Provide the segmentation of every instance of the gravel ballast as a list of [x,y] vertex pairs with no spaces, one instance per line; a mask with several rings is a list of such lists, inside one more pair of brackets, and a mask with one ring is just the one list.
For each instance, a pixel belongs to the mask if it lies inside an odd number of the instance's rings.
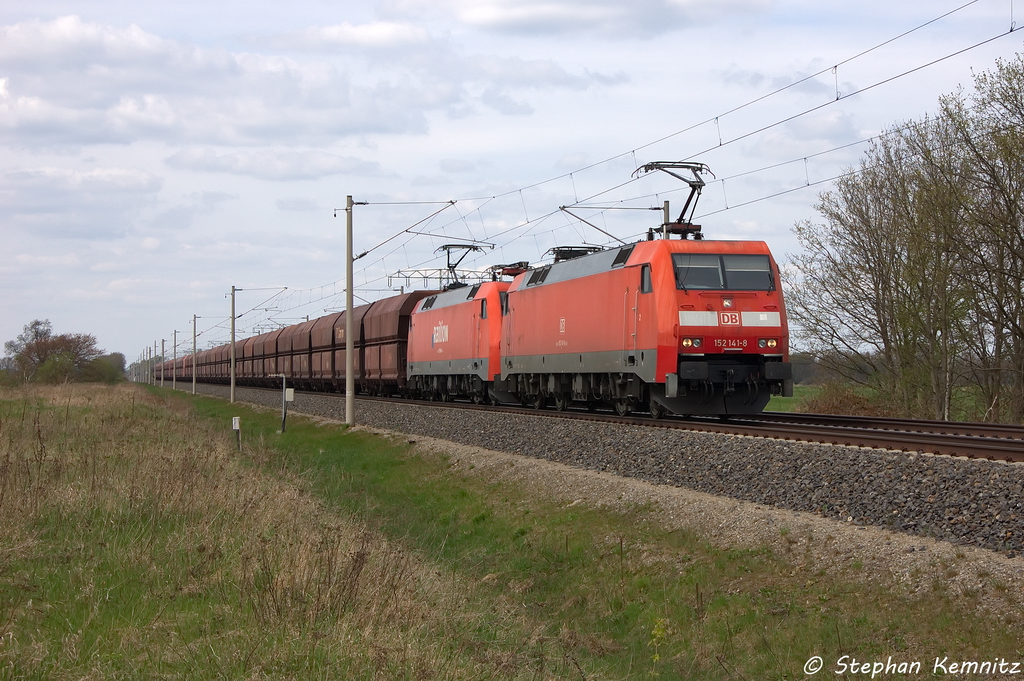
[[[873,525],[906,533],[1002,551],[1012,558],[1024,548],[1024,465],[851,447],[799,443],[759,438],[524,415],[464,410],[411,403],[403,404],[358,400],[356,415],[360,425],[441,439],[481,448],[532,457],[785,509],[806,512],[859,525]],[[327,418],[344,420],[344,399],[334,396],[297,393],[292,410]],[[280,392],[236,388],[236,399],[272,407],[280,407]],[[227,397],[227,386],[201,385],[200,392]]]

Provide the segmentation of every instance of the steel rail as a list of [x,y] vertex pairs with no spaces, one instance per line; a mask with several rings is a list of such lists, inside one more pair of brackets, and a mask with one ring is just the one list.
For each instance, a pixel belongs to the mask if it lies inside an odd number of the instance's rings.
[[818,425],[839,426],[854,428],[871,428],[883,430],[903,431],[1024,440],[1024,426],[1011,424],[923,420],[886,417],[791,413],[787,412],[763,412],[762,414],[737,416],[733,419],[761,422],[788,423],[814,423]]
[[[920,452],[959,457],[1024,462],[1024,428],[1010,425],[948,422],[885,418],[765,412],[761,414],[737,415],[724,420],[716,417],[668,417],[654,420],[648,416],[620,416],[604,411],[537,409],[504,405],[500,406],[480,405],[463,402],[429,402],[398,398],[360,396],[356,399],[424,407],[478,410],[540,417],[572,419],[735,435],[811,443],[860,447],[908,452]],[[336,393],[306,392],[303,394],[344,398]],[[249,388],[259,390],[271,390],[266,388]]]
[[[503,405],[499,407],[453,402],[416,402],[405,399],[360,397],[366,399],[439,407],[462,408],[547,417],[578,419],[643,426],[758,437],[802,442],[861,447],[909,452],[920,452],[970,458],[1024,462],[1024,438],[995,437],[971,432],[941,432],[950,429],[951,422],[899,420],[906,424],[907,430],[896,429],[894,422],[886,429],[871,427],[876,419],[852,420],[862,425],[846,425],[841,422],[852,418],[810,414],[787,414],[781,419],[774,419],[771,413],[756,415],[740,415],[724,420],[713,417],[670,417],[655,419],[645,416],[620,416],[608,413],[577,410],[558,411],[549,409],[536,409]],[[990,424],[965,424],[969,426],[986,426]],[[837,425],[827,425],[833,419],[838,421]]]

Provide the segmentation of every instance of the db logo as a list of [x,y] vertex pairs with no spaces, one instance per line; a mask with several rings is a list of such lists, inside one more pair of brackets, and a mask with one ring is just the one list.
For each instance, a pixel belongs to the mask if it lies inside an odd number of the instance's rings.
[[724,326],[740,325],[740,314],[737,312],[719,312],[720,324]]

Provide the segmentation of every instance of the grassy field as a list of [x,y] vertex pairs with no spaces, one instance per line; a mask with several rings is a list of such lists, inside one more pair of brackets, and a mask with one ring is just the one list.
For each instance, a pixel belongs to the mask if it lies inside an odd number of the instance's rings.
[[800,412],[804,411],[804,403],[819,392],[819,386],[803,385],[794,385],[794,397],[786,397],[772,396],[764,411],[783,412]]
[[[958,659],[1022,658],[1020,622],[987,618],[939,582],[914,599],[863,574],[855,562],[844,575],[827,574],[811,565],[790,562],[766,549],[718,549],[700,536],[666,532],[650,521],[652,509],[642,506],[623,512],[549,503],[520,487],[453,473],[443,457],[418,457],[409,447],[335,425],[293,418],[283,436],[275,413],[139,387],[69,386],[0,393],[0,678],[202,678],[613,679],[646,678],[729,679],[804,678],[803,665],[810,656],[919,659],[950,653]],[[229,417],[242,416],[243,453],[237,453]]]

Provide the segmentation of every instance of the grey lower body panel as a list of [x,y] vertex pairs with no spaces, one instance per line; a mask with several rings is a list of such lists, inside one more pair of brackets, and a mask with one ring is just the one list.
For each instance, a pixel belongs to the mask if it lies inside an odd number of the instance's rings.
[[502,356],[502,379],[507,379],[510,375],[527,374],[582,374],[605,373],[626,373],[635,375],[646,383],[655,381],[658,349],[651,349],[582,353],[556,353],[540,355]]
[[474,358],[472,359],[450,360],[439,360],[416,362],[410,362],[408,366],[408,376],[469,375],[476,376],[482,380],[489,380],[489,358]]

